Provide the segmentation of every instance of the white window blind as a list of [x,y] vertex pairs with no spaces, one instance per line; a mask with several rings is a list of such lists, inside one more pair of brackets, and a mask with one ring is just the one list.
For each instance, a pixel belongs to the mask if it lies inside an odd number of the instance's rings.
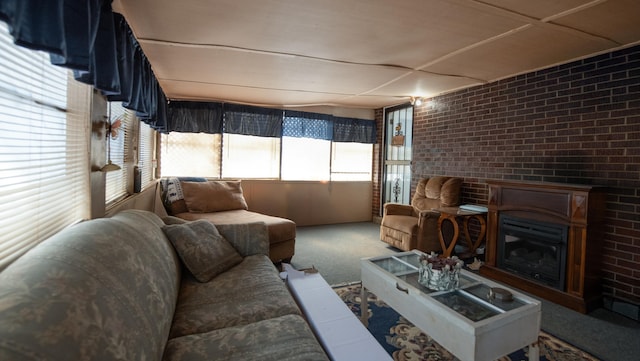
[[145,189],[154,179],[155,137],[155,132],[147,123],[140,122],[140,126],[139,131],[140,135],[139,140],[139,155],[138,164],[141,174],[141,189]]
[[331,141],[320,139],[290,137],[284,136],[282,139],[282,168],[281,179],[286,180],[326,181],[330,180],[330,171]]
[[125,164],[126,155],[129,154],[129,146],[131,133],[130,128],[131,118],[132,114],[123,107],[121,102],[110,102],[107,104],[110,121],[113,127],[118,120],[122,123],[117,129],[113,128],[113,134],[108,134],[109,138],[107,142],[108,149],[106,155],[105,164],[110,158],[113,164],[119,165],[121,169],[112,171],[106,173],[106,178],[105,201],[108,204],[124,197],[128,194],[128,168]]
[[226,133],[223,135],[222,162],[222,178],[259,178],[278,179],[280,175],[280,138],[243,135]]
[[0,23],[0,230],[0,270],[33,246],[71,224],[89,216],[89,163],[88,159],[89,119],[88,107],[91,94],[90,88],[71,80],[68,70],[50,65],[49,55],[14,46],[4,23]]
[[219,178],[220,174],[220,156],[221,138],[220,134],[188,133],[171,132],[170,134],[161,134],[161,150],[160,169],[162,177],[177,176],[189,176],[198,177]]
[[372,178],[373,148],[372,144],[341,142],[332,142],[331,181],[370,181]]

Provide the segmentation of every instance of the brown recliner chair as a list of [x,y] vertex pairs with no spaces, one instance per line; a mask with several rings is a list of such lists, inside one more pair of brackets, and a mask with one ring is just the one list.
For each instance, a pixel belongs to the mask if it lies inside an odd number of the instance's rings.
[[456,206],[460,205],[462,178],[436,176],[429,178],[424,178],[419,181],[411,201],[411,205],[406,205],[394,203],[388,203],[384,205],[384,212],[380,229],[380,236],[381,240],[396,248],[406,251],[417,249],[426,252],[442,252],[438,234],[438,219],[440,215],[435,208]]

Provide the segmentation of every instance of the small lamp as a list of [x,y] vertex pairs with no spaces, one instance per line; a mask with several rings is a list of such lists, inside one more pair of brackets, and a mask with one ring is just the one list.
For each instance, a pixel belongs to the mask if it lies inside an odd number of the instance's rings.
[[413,97],[413,95],[410,99],[410,101],[411,105],[418,106],[422,105],[423,100],[422,99],[421,97]]

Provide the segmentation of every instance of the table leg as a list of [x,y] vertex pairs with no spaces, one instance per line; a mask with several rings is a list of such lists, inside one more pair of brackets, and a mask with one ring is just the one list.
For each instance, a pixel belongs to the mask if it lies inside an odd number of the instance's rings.
[[[459,237],[459,227],[457,222],[455,216],[449,215],[442,212],[438,220],[438,234],[440,242],[443,252],[442,257],[450,257],[454,249],[456,244]],[[454,232],[450,243],[448,247],[446,245],[443,234],[442,227],[442,223],[446,220],[452,223],[453,228]]]
[[[483,215],[472,215],[464,217],[463,223],[463,229],[466,240],[469,247],[469,253],[475,254],[476,250],[480,245],[484,238],[486,234],[486,223],[485,219]],[[469,231],[469,219],[474,218],[479,222],[480,226],[480,230],[477,239],[474,241],[472,241]]]
[[539,346],[538,341],[536,341],[528,346],[528,357],[529,361],[539,361]]
[[363,284],[361,287],[361,302],[360,306],[361,310],[361,320],[362,324],[366,327],[368,327],[368,292],[364,286]]

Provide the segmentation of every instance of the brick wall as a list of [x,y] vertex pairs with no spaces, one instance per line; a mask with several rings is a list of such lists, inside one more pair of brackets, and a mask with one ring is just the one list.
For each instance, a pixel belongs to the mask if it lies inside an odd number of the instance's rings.
[[501,179],[603,185],[608,187],[608,192],[603,260],[605,294],[640,304],[640,46],[629,48],[432,98],[414,110],[413,188],[420,177],[435,175],[459,176],[464,178],[463,202],[487,204],[486,179]]

